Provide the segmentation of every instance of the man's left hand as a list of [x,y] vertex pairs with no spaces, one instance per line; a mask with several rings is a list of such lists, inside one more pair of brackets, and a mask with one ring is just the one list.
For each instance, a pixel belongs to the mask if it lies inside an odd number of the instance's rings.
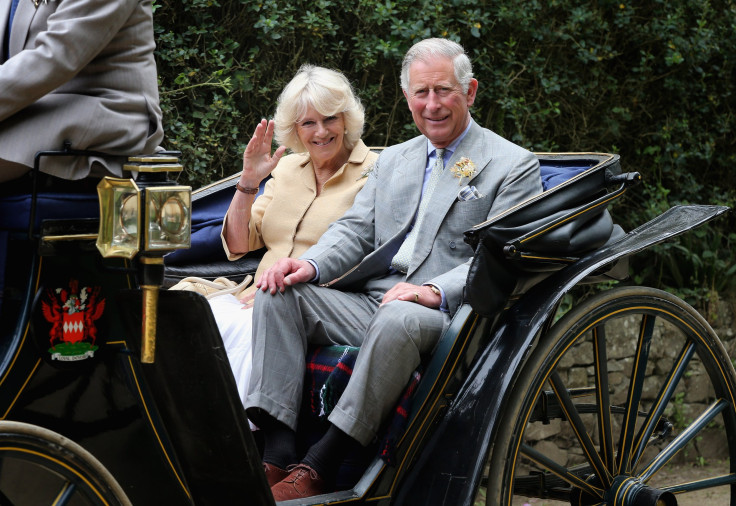
[[382,305],[393,300],[398,300],[414,302],[429,308],[439,308],[442,301],[441,295],[434,293],[429,286],[424,285],[420,286],[402,282],[396,285],[384,294]]

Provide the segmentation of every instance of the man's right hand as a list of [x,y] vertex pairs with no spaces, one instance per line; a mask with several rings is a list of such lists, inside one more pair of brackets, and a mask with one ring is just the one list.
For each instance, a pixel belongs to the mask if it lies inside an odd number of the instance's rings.
[[316,275],[316,271],[313,265],[309,261],[290,258],[282,258],[263,273],[256,284],[259,289],[263,291],[269,291],[273,295],[278,291],[283,292],[286,286],[291,286],[299,283],[311,281]]

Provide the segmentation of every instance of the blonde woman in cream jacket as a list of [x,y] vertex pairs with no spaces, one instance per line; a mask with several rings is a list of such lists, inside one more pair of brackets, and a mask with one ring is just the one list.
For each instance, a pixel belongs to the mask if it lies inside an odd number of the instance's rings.
[[[344,214],[365,182],[366,176],[377,157],[360,139],[364,122],[363,108],[346,78],[339,72],[315,66],[303,66],[281,94],[274,119],[259,123],[244,153],[243,169],[232,201],[225,217],[221,238],[229,260],[236,260],[249,252],[265,247],[266,251],[259,265],[255,279],[278,259],[287,256],[297,257],[313,245],[332,223]],[[223,295],[209,300],[228,355],[241,399],[245,400],[251,369],[251,324],[254,289],[253,285],[239,296]],[[260,183],[270,175],[263,194],[255,198]],[[274,137],[280,146],[272,153],[272,141]],[[282,156],[288,147],[294,154]]]

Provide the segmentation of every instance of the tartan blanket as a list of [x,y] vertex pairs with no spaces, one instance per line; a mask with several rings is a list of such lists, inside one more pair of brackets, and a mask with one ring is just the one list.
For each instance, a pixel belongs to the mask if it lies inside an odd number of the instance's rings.
[[[306,388],[305,401],[308,405],[310,416],[325,421],[337,403],[348,382],[353,370],[359,349],[355,347],[334,345],[314,348],[309,353],[307,357]],[[405,431],[408,420],[411,401],[416,390],[421,376],[419,371],[415,370],[397,405],[393,415],[389,420],[379,446],[380,456],[389,464],[393,464],[397,444]]]

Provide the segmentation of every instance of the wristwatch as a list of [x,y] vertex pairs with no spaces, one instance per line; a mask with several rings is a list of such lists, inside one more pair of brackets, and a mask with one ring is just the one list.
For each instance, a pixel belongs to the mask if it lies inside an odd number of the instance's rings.
[[430,284],[427,285],[429,287],[431,291],[437,295],[440,295],[441,297],[441,292],[439,288],[437,286]]

